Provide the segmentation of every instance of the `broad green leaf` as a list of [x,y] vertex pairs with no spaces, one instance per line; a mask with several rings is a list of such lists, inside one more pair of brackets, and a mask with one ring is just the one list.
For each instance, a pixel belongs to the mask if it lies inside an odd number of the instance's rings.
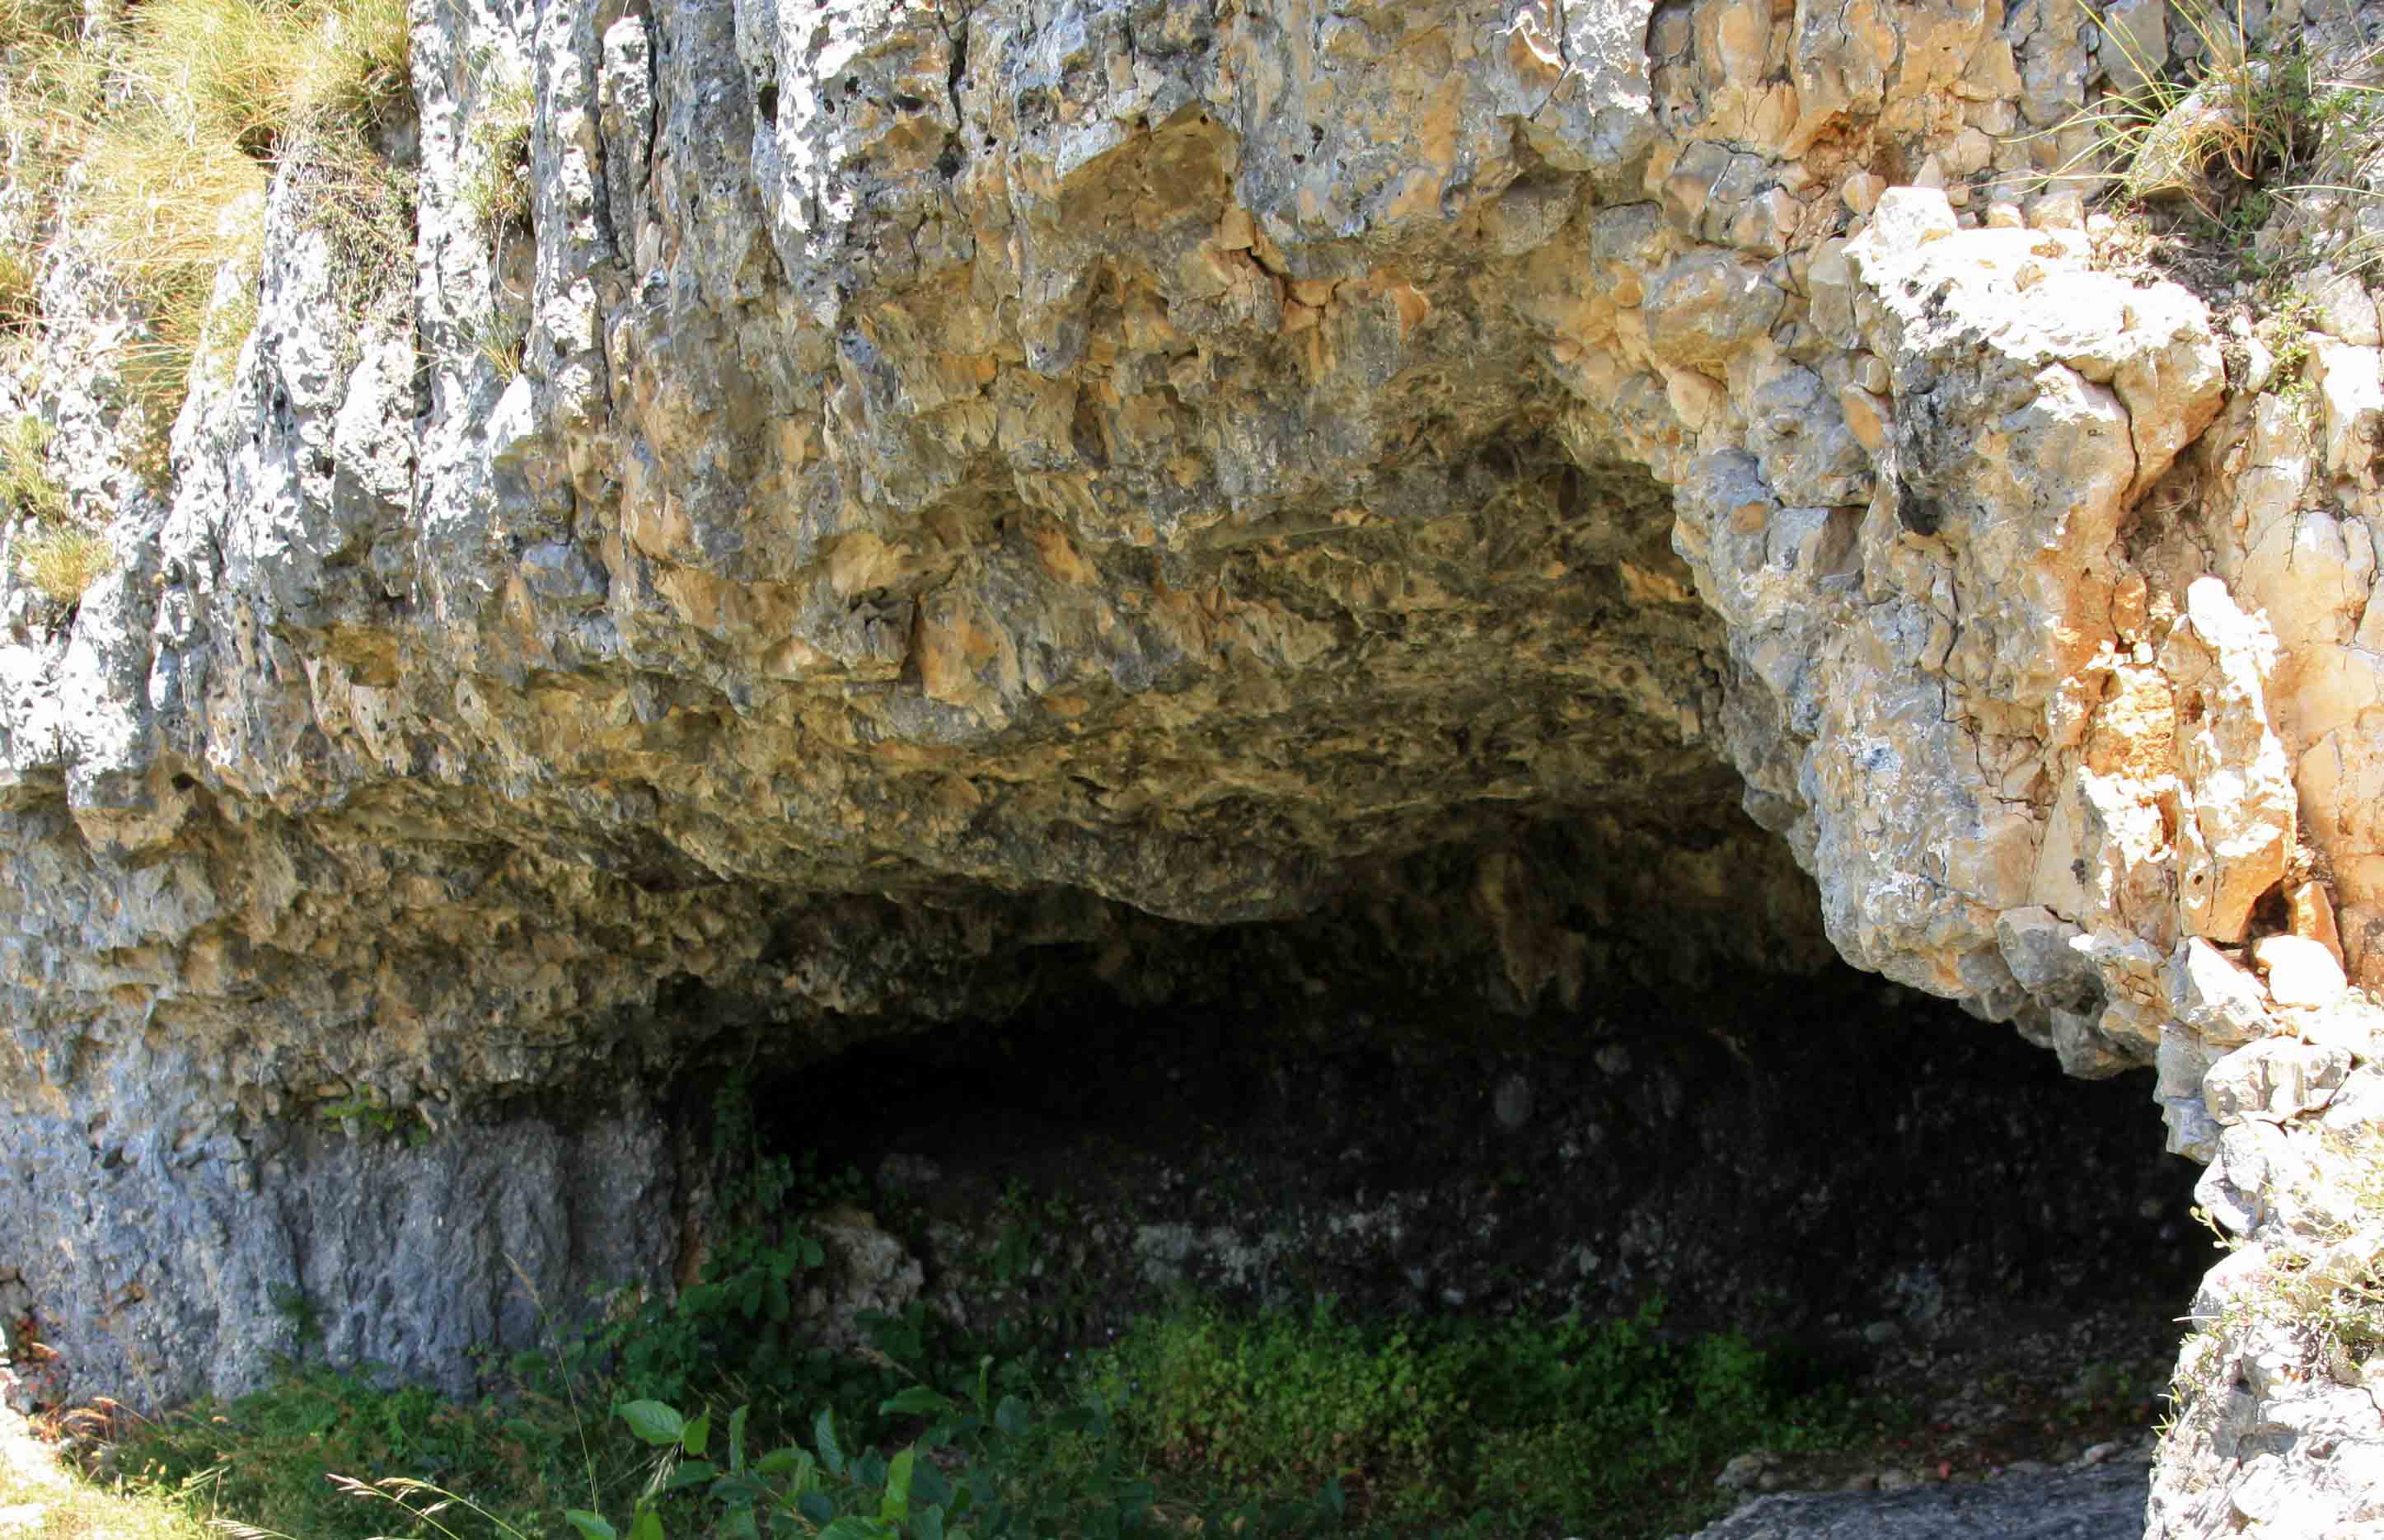
[[770,1451],[757,1459],[753,1469],[765,1475],[776,1476],[783,1474],[795,1469],[799,1460],[810,1459],[808,1455],[799,1447],[790,1446]]
[[906,1447],[895,1456],[888,1468],[879,1516],[883,1520],[899,1525],[909,1519],[910,1494],[916,1449]]
[[753,1509],[750,1507],[739,1507],[731,1509],[720,1522],[715,1533],[724,1540],[761,1540]]
[[930,1505],[920,1511],[912,1525],[913,1540],[944,1540],[943,1511],[940,1507]]
[[728,1429],[730,1468],[732,1472],[741,1474],[745,1469],[744,1435],[750,1407],[741,1405],[731,1412]]
[[865,1452],[851,1461],[851,1474],[859,1484],[872,1491],[882,1492],[886,1487],[888,1470],[886,1460],[873,1450]]
[[845,1457],[837,1440],[832,1410],[824,1408],[815,1419],[814,1436],[820,1460],[832,1474],[842,1475],[845,1472]]
[[571,1509],[565,1511],[565,1518],[586,1540],[618,1540],[617,1532],[608,1521],[599,1514],[586,1510]]
[[1005,1434],[1015,1437],[1024,1435],[1031,1424],[1031,1414],[1025,1403],[1014,1395],[1004,1395],[996,1410],[995,1422],[1000,1431]]
[[615,1410],[639,1439],[652,1446],[668,1447],[678,1443],[685,1430],[686,1422],[677,1410],[659,1401],[642,1399],[627,1402]]
[[710,1416],[708,1410],[685,1424],[680,1440],[689,1455],[700,1457],[704,1454],[710,1428]]
[[834,1515],[833,1503],[824,1492],[813,1491],[801,1495],[796,1505],[798,1512],[815,1525],[827,1523]]
[[711,1462],[692,1459],[681,1460],[662,1490],[677,1491],[714,1481],[720,1473]]
[[663,1525],[658,1511],[650,1506],[639,1509],[627,1540],[664,1540]]
[[835,1520],[822,1530],[819,1540],[878,1540],[877,1526],[858,1516],[848,1515]]
[[950,1397],[923,1385],[913,1385],[881,1401],[878,1410],[881,1415],[890,1413],[930,1417],[941,1415],[953,1410],[954,1404]]
[[931,1459],[918,1464],[912,1476],[911,1497],[915,1505],[931,1505],[940,1507],[950,1502],[952,1497],[951,1485],[943,1473]]
[[719,1478],[708,1495],[714,1501],[731,1509],[750,1507],[771,1496],[768,1488],[750,1475],[731,1472]]

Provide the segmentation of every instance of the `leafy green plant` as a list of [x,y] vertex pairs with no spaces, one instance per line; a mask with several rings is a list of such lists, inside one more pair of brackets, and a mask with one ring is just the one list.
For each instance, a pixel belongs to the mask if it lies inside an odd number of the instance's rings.
[[887,1392],[888,1369],[833,1355],[818,1346],[801,1309],[806,1273],[826,1264],[825,1248],[801,1227],[802,1213],[857,1195],[858,1173],[823,1176],[813,1158],[765,1152],[758,1141],[749,1089],[734,1078],[717,1089],[712,1111],[712,1162],[717,1180],[714,1206],[718,1232],[695,1280],[670,1298],[645,1298],[579,1332],[550,1370],[526,1361],[517,1366],[528,1374],[566,1371],[610,1377],[627,1397],[679,1403],[727,1378],[795,1398],[824,1397],[851,1405]]
[[1111,1393],[1133,1392],[1120,1413],[1121,1427],[1159,1469],[1198,1473],[1245,1490],[1298,1494],[1335,1483],[1372,1519],[1444,1523],[1484,1509],[1612,1534],[1700,1518],[1712,1503],[1711,1474],[1725,1458],[1747,1447],[1819,1448],[1855,1437],[1863,1411],[1844,1397],[1798,1389],[1775,1356],[1733,1335],[1674,1335],[1662,1327],[1660,1300],[1624,1321],[1422,1326],[1351,1323],[1322,1303],[1308,1313],[1236,1318],[1203,1306],[1140,1323],[1100,1364],[1099,1384]]
[[[545,1534],[545,1517],[566,1505],[627,1498],[634,1478],[627,1447],[608,1450],[608,1467],[621,1472],[621,1484],[590,1498],[567,1422],[554,1404],[528,1393],[503,1402],[454,1403],[426,1387],[381,1385],[368,1372],[317,1366],[291,1372],[270,1387],[229,1402],[208,1400],[127,1433],[116,1459],[130,1488],[178,1497],[185,1506],[254,1530],[322,1540],[363,1540],[390,1533],[387,1509],[358,1501],[356,1487],[391,1480],[432,1485],[480,1508],[497,1526]],[[428,1521],[398,1533],[418,1534],[441,1533]]]
[[[816,1413],[809,1445],[795,1441],[748,1461],[749,1406],[730,1413],[715,1462],[709,1411],[689,1418],[662,1401],[630,1401],[615,1410],[637,1436],[662,1452],[627,1532],[630,1540],[660,1540],[680,1525],[665,1518],[674,1509],[703,1532],[731,1538],[789,1534],[835,1540],[1020,1540],[1061,1533],[1118,1540],[1149,1531],[1156,1489],[1132,1473],[1120,1455],[1108,1406],[1090,1401],[1042,1418],[1018,1395],[994,1395],[990,1359],[981,1360],[972,1391],[950,1397],[919,1383],[881,1401],[878,1414],[926,1422],[925,1432],[888,1459],[872,1447],[848,1453],[832,1408]],[[622,1532],[600,1512],[575,1509],[565,1516],[585,1540],[620,1540]]]

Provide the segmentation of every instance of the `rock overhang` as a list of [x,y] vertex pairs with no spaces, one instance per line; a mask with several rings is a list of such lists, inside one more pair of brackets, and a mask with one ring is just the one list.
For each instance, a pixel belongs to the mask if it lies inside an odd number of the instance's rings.
[[[1980,215],[1990,174],[2025,170],[2093,65],[2075,16],[1903,6],[1852,30],[1720,4],[1384,7],[881,5],[553,6],[533,19],[470,9],[417,31],[422,262],[415,336],[363,336],[352,372],[322,366],[345,318],[289,188],[276,193],[259,328],[230,390],[202,392],[181,428],[176,498],[127,502],[123,565],[62,627],[20,595],[5,672],[19,1093],[67,1125],[107,1103],[150,1145],[249,1170],[258,1129],[358,1095],[440,1117],[541,1086],[636,1087],[704,1050],[673,1002],[824,1051],[859,1034],[1013,1006],[1038,947],[1096,945],[1144,958],[1197,925],[1357,925],[1524,1007],[1650,947],[1665,966],[1809,966],[1819,933],[1854,962],[2020,1025],[2081,1074],[2156,1060],[2178,1149],[2216,1149],[2201,1070],[2291,1013],[2226,952],[2281,915],[2372,982],[2377,758],[2366,744],[2375,336],[2346,321],[2317,343],[2314,416],[2228,383],[2210,312],[2179,287],[2113,277],[2060,201]],[[534,234],[492,240],[464,206],[490,58],[536,83]],[[507,305],[531,324],[518,376],[465,344]]]

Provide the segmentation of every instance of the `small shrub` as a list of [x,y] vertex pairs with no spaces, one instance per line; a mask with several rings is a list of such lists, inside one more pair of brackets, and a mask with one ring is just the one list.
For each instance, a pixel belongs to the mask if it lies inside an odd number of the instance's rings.
[[19,540],[16,550],[21,574],[55,602],[66,605],[75,604],[114,561],[114,549],[105,534],[76,524],[70,497],[46,469],[46,454],[53,429],[38,416],[19,416],[0,428],[0,497],[34,520],[36,527]]
[[1642,1533],[1700,1519],[1713,1505],[1711,1476],[1723,1459],[1748,1447],[1823,1448],[1855,1435],[1857,1411],[1844,1397],[1797,1391],[1771,1355],[1732,1334],[1674,1336],[1662,1331],[1659,1302],[1633,1318],[1610,1322],[1507,1323],[1414,1327],[1352,1323],[1323,1304],[1309,1314],[1235,1319],[1203,1308],[1141,1323],[1100,1362],[1097,1385],[1124,1398],[1118,1423],[1159,1468],[1246,1490],[1298,1497],[1332,1484],[1370,1518],[1404,1523],[1446,1522],[1480,1510],[1605,1534]]
[[2320,185],[2373,152],[2379,103],[2376,82],[2360,78],[2373,65],[2373,53],[2325,70],[2291,29],[2277,39],[2255,36],[2247,26],[2240,0],[2230,11],[2205,0],[2191,0],[2171,9],[2191,35],[2192,64],[2173,70],[2166,57],[2141,57],[2125,30],[2105,28],[2105,45],[2140,83],[2081,110],[2052,130],[2056,135],[2082,127],[2090,130],[2092,149],[2054,172],[2055,178],[2098,180],[2128,204],[2183,203],[2209,226],[2238,239],[2250,236],[2284,204],[2308,192],[2347,191]]
[[[748,1459],[748,1406],[731,1412],[721,1433],[717,1460],[709,1411],[689,1418],[668,1404],[649,1400],[622,1403],[615,1411],[638,1437],[662,1452],[627,1532],[632,1540],[662,1540],[668,1534],[817,1534],[827,1540],[937,1540],[969,1534],[988,1540],[1035,1540],[1049,1534],[1079,1534],[1118,1540],[1152,1532],[1155,1492],[1122,1458],[1108,1408],[1096,1401],[1041,1417],[1018,1395],[994,1396],[987,1360],[980,1366],[973,1389],[949,1396],[915,1384],[881,1401],[878,1414],[926,1421],[925,1432],[889,1459],[868,1447],[848,1451],[832,1409],[819,1410],[809,1437]],[[564,1515],[583,1540],[618,1540],[621,1533],[602,1512],[575,1509]]]

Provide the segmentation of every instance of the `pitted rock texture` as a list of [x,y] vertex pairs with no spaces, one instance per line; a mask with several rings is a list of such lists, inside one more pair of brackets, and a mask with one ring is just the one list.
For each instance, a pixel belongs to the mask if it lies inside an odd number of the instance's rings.
[[1891,1495],[1775,1496],[1759,1498],[1728,1518],[1700,1531],[1695,1540],[2137,1540],[2142,1533],[2145,1475],[2141,1464],[2120,1462],[2038,1476],[2014,1476],[1969,1486],[1927,1486]]
[[[2220,1138],[2200,1076],[2223,1053],[2312,1012],[2308,968],[2250,970],[2244,944],[2284,930],[2341,951],[2347,985],[2384,983],[2384,740],[2370,608],[2379,380],[2376,307],[2355,277],[2323,273],[2307,403],[2229,373],[2220,321],[2183,288],[2101,271],[2071,197],[1993,208],[1993,179],[2067,160],[2082,93],[2191,41],[2132,12],[2123,51],[2080,6],[1906,5],[1808,15],[1734,0],[1399,4],[1158,0],[458,4],[416,15],[420,266],[411,326],[355,320],[293,186],[273,197],[258,325],[229,385],[203,387],[180,425],[170,500],[134,488],[72,367],[42,376],[75,485],[117,491],[119,567],[68,613],[17,589],[0,659],[7,1000],[19,1163],[137,1170],[157,1239],[95,1251],[35,1200],[20,1200],[23,1274],[101,1390],[148,1352],[229,1384],[253,1309],[133,1310],[109,1336],[88,1300],[217,1288],[164,1262],[206,1191],[314,1181],[261,1155],[322,1103],[459,1120],[627,1118],[692,1056],[755,1043],[794,1061],[865,1035],[1014,1008],[1052,941],[1109,945],[1124,989],[1151,978],[1150,927],[1339,915],[1518,1008],[1590,988],[1626,937],[1682,969],[1805,966],[1819,933],[1854,962],[2018,1025],[2080,1074],[2156,1062],[2172,1148],[2208,1160]],[[475,127],[510,81],[535,87],[533,235],[483,230],[464,193],[490,149]],[[528,318],[526,366],[510,379],[477,342],[498,316]],[[355,1345],[397,1362],[431,1353],[392,1312]],[[1728,805],[1741,796],[1819,894],[1783,897],[1776,853]],[[2366,13],[2308,22],[2313,47],[2349,48]],[[90,279],[63,259],[43,279],[63,315]],[[540,1282],[585,1277],[576,1236]]]

